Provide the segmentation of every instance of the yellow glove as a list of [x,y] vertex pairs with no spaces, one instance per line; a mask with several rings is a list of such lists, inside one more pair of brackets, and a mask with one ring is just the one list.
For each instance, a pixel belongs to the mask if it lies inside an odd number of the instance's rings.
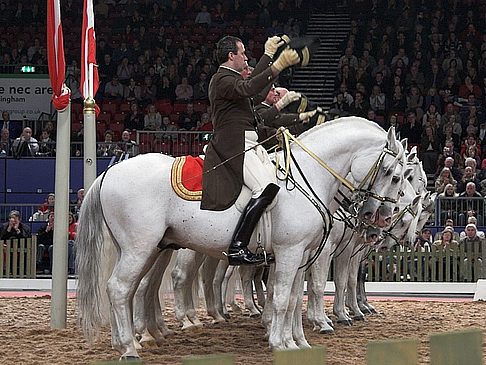
[[299,120],[304,124],[308,123],[310,119],[311,118],[316,114],[317,110],[316,108],[315,110],[307,112],[300,113],[299,116]]
[[294,91],[289,91],[275,104],[277,109],[280,111],[281,110],[291,103],[295,101],[300,99],[301,95],[302,94]]
[[274,55],[278,48],[284,44],[285,42],[281,37],[277,36],[273,36],[268,38],[264,45],[265,51],[264,53],[272,59]]
[[280,72],[284,69],[291,66],[296,64],[299,63],[300,59],[298,54],[295,50],[288,48],[284,49],[277,59],[273,64],[273,65],[278,72]]

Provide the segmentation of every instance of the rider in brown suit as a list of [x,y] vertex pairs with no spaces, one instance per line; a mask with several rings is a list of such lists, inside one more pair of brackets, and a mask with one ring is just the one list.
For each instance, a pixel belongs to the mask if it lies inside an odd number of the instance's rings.
[[[272,63],[273,56],[281,44],[279,37],[270,37],[265,44],[265,52],[248,79],[243,79],[240,73],[248,64],[244,46],[240,38],[225,36],[217,43],[217,55],[220,67],[211,80],[209,87],[209,97],[213,117],[214,133],[206,151],[204,170],[209,172],[203,176],[203,192],[201,209],[223,211],[234,205],[244,183],[252,192],[252,197],[237,225],[227,254],[230,265],[259,264],[265,261],[263,255],[252,253],[247,247],[255,226],[266,208],[273,201],[280,187],[273,183],[275,177],[263,166],[268,158],[263,147],[257,145],[258,136],[256,130],[256,122],[251,97],[260,93],[272,83],[274,78],[285,68],[299,63],[300,59],[296,51],[288,48],[281,52],[278,58]],[[241,153],[247,148],[253,148],[244,154]]]

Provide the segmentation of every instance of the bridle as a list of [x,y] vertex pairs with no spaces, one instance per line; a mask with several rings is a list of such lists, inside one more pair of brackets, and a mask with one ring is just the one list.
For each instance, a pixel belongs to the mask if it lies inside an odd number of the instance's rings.
[[[397,159],[399,155],[393,151],[386,145],[381,152],[377,159],[373,164],[363,180],[356,186],[346,178],[342,176],[332,168],[299,140],[292,135],[287,129],[281,127],[277,132],[277,137],[279,141],[279,146],[284,152],[284,162],[283,175],[278,178],[285,181],[290,173],[290,163],[291,157],[290,142],[291,140],[300,147],[310,156],[315,160],[352,193],[351,198],[345,198],[347,201],[347,211],[354,216],[357,216],[359,210],[366,201],[371,198],[377,200],[382,203],[388,202],[393,204],[397,204],[397,199],[380,195],[372,191],[384,162],[385,157],[389,155]],[[281,165],[277,154],[276,161],[277,171],[281,171]],[[398,160],[399,164],[403,164],[401,160]]]

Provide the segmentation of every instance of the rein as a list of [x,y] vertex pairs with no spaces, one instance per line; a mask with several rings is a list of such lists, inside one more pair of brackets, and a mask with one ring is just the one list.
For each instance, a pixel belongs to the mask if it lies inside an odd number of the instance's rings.
[[[382,166],[385,156],[390,155],[396,158],[398,155],[386,146],[383,149],[378,158],[372,166],[365,177],[356,188],[351,182],[337,172],[308,148],[300,141],[291,134],[288,130],[281,126],[276,133],[279,140],[280,146],[284,151],[285,169],[283,180],[287,177],[289,173],[291,153],[286,151],[290,151],[290,139],[300,147],[320,165],[323,167],[353,194],[357,195],[359,198],[354,203],[348,199],[351,204],[359,204],[365,201],[369,198],[375,199],[383,203],[388,202],[395,204],[397,203],[397,199],[382,196],[375,193],[371,190],[377,179],[379,171]],[[277,170],[280,170],[280,162],[277,154],[276,156],[276,162]],[[369,179],[368,185],[365,189],[364,187]]]
[[400,238],[399,238],[392,233],[391,232],[396,226],[400,220],[402,220],[406,213],[408,213],[414,218],[416,218],[417,214],[416,212],[415,212],[411,209],[412,203],[409,203],[404,209],[399,211],[399,213],[395,216],[393,221],[389,228],[388,229],[383,231],[382,233],[385,237],[389,237],[393,239],[396,243],[397,244],[399,244],[400,240],[406,235],[406,233]]

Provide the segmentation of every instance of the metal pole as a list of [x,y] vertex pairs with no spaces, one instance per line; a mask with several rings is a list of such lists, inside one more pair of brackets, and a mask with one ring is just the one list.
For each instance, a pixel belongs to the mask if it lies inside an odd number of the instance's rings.
[[69,103],[66,109],[58,113],[56,152],[55,191],[54,241],[53,250],[52,275],[51,327],[52,328],[66,328],[67,308],[67,287],[68,223],[69,199],[70,148],[71,114],[71,104]]
[[96,129],[95,106],[95,102],[93,98],[87,97],[84,102],[84,111],[83,109],[84,116],[84,184],[83,188],[87,191],[96,178],[97,173],[96,160]]

